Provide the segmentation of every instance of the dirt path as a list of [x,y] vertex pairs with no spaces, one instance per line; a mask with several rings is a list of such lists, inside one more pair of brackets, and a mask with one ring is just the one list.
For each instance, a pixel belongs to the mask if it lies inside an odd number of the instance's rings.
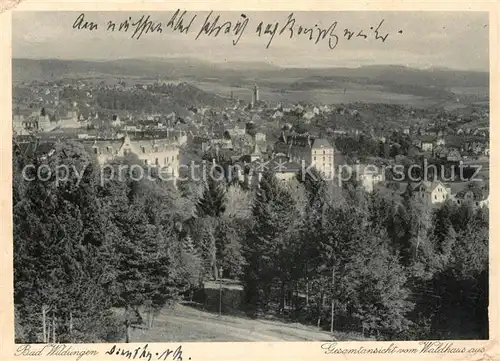
[[239,317],[222,315],[220,316],[185,306],[179,305],[172,310],[163,310],[155,319],[155,326],[149,330],[134,330],[132,337],[135,342],[200,341],[265,341],[269,342],[286,341],[329,341],[333,338],[326,332],[318,331],[314,328],[298,324],[288,324],[274,321],[260,320],[255,320]]

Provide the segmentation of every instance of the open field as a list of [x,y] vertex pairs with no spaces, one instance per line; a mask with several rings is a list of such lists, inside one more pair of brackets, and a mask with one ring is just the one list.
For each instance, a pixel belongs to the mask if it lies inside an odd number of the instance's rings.
[[[267,320],[255,320],[247,318],[224,315],[220,315],[203,311],[184,305],[177,305],[172,309],[163,309],[156,318],[152,329],[134,329],[131,333],[131,342],[161,342],[184,341],[262,341],[329,341],[333,339],[330,333],[318,330],[314,327],[297,324],[287,324],[282,322]],[[343,335],[335,335],[335,339],[343,338]]]
[[[259,88],[260,98],[272,104],[280,102],[286,105],[303,101],[320,104],[344,104],[357,102],[376,103],[402,104],[411,105],[417,107],[431,107],[439,101],[418,96],[407,94],[397,94],[384,91],[375,86],[362,87],[358,85],[354,89],[348,90],[344,93],[344,88],[317,89],[280,91],[279,89],[274,89],[263,87]],[[195,85],[205,91],[215,93],[221,96],[228,97],[232,91],[234,96],[245,101],[251,101],[251,88],[239,87],[235,87],[228,84],[211,82],[196,82]]]

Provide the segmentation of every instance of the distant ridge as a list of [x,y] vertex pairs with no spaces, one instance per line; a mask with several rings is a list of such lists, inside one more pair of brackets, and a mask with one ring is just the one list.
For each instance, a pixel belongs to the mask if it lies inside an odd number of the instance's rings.
[[355,68],[344,67],[336,68],[285,68],[266,63],[254,62],[224,62],[212,63],[197,59],[187,58],[153,58],[135,59],[131,58],[106,61],[91,61],[48,59],[13,59],[13,81],[46,80],[67,77],[96,77],[105,75],[112,76],[155,78],[160,77],[164,79],[197,81],[210,78],[237,82],[246,79],[311,79],[337,80],[386,85],[448,88],[455,87],[489,87],[489,72],[466,71],[442,68],[417,69],[399,65],[376,65],[362,66]]

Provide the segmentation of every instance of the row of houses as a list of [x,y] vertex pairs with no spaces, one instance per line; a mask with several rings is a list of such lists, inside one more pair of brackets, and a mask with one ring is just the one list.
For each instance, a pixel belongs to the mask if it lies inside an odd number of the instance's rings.
[[13,132],[19,135],[43,132],[49,132],[61,128],[79,128],[83,126],[79,119],[77,112],[73,110],[70,110],[65,113],[61,114],[61,112],[54,113],[43,108],[40,110],[23,112],[13,115]]
[[320,173],[324,179],[333,180],[334,172],[334,147],[325,139],[306,134],[285,136],[276,142],[272,150],[268,151],[262,151],[258,142],[255,142],[252,151],[247,154],[237,154],[232,150],[220,147],[219,144],[211,145],[210,143],[214,139],[206,139],[206,159],[211,160],[215,163],[225,163],[226,175],[230,180],[236,179],[250,187],[258,186],[265,170],[272,171],[279,180],[285,182],[295,178],[299,171],[314,168]]
[[433,157],[450,161],[459,161],[463,158],[472,155],[478,156],[481,155],[489,156],[489,145],[487,140],[480,141],[478,140],[468,140],[467,138],[459,139],[455,138],[447,140],[446,138],[426,137],[420,137],[412,141],[412,145],[414,146],[422,152],[427,153],[431,153]]
[[162,171],[170,176],[174,179],[179,176],[180,156],[179,146],[171,138],[155,139],[143,139],[145,138],[131,139],[127,134],[119,139],[102,139],[86,140],[81,142],[88,146],[96,156],[99,164],[103,165],[119,157],[125,157],[130,154],[136,155],[142,163],[146,166],[162,168]]
[[[164,179],[172,180],[174,185],[179,177],[180,161],[180,151],[178,142],[173,137],[165,138],[147,138],[143,137],[133,138],[126,134],[121,136],[106,138],[84,139],[74,139],[80,142],[93,154],[94,154],[99,165],[104,165],[118,158],[126,157],[131,154],[135,155],[144,166],[157,168],[161,170]],[[30,137],[21,141],[21,137],[18,136],[14,138],[17,143],[23,143],[25,148],[41,147],[47,150],[43,152],[46,156],[50,156],[55,143],[62,139],[57,137],[36,138]],[[65,136],[64,139],[73,138]]]
[[412,193],[412,197],[419,200],[425,204],[432,207],[441,204],[446,201],[450,200],[459,205],[466,204],[470,204],[474,207],[484,208],[482,207],[489,207],[489,190],[486,188],[476,188],[470,187],[457,192],[458,193],[453,193],[450,187],[439,181],[423,181],[413,186]]

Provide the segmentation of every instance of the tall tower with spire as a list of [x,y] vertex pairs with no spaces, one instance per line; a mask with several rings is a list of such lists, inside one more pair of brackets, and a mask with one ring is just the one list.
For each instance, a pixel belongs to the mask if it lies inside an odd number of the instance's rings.
[[254,104],[260,101],[259,96],[259,89],[257,85],[255,83],[253,90],[253,95],[252,100],[253,98],[253,104]]

